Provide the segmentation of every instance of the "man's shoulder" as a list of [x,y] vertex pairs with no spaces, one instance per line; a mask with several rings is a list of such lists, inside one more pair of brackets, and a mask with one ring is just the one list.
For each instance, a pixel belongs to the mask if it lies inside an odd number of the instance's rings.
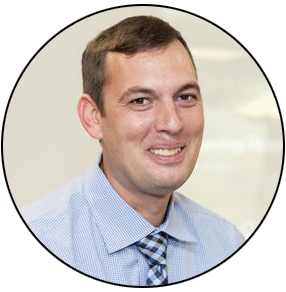
[[226,240],[233,239],[235,244],[242,244],[245,240],[243,236],[233,223],[230,222],[221,216],[181,194],[177,192],[175,194],[175,205],[177,209],[180,209],[180,212],[191,229],[197,234],[203,234],[204,236],[208,236],[212,233],[212,236],[216,236],[229,238]]
[[20,212],[23,218],[26,223],[36,235],[39,235],[47,232],[65,219],[70,217],[70,214],[77,212],[86,204],[86,201],[82,191],[83,187],[83,178],[84,174],[81,174],[68,182],[61,187],[54,191],[33,202],[26,205],[20,208]]
[[175,192],[175,203],[187,212],[193,214],[197,214],[197,216],[201,216],[202,218],[207,217],[214,218],[220,220],[227,221],[214,212],[207,208],[199,204],[182,194],[178,192]]

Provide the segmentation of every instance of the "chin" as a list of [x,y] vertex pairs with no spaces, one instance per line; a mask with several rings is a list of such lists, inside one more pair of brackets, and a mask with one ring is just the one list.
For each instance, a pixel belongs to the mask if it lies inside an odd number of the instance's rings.
[[174,178],[176,177],[173,176],[168,178],[165,177],[165,178],[158,179],[158,178],[152,182],[152,189],[153,189],[152,193],[155,193],[159,195],[169,194],[181,187],[189,177],[189,175],[184,175],[186,176]]

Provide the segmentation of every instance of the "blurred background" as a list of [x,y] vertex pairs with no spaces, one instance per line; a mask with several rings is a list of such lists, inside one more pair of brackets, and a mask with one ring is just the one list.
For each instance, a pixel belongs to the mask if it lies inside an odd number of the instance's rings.
[[195,16],[171,9],[155,7],[128,7],[104,12],[89,17],[77,23],[60,33],[39,52],[24,72],[13,94],[6,117],[3,142],[3,150],[6,175],[13,198],[18,207],[33,201],[56,189],[85,170],[95,162],[100,152],[100,147],[98,141],[91,139],[81,126],[76,111],[77,102],[82,93],[81,70],[81,55],[87,43],[101,31],[127,17],[137,15],[153,15],[164,19],[181,32],[193,54],[197,68],[205,109],[205,129],[202,149],[195,169],[191,177],[178,191],[235,224],[245,237],[249,237],[261,221],[270,205],[276,190],[282,165],[283,146],[281,122],[274,96],[263,74],[248,53],[233,39],[224,32],[213,25]]

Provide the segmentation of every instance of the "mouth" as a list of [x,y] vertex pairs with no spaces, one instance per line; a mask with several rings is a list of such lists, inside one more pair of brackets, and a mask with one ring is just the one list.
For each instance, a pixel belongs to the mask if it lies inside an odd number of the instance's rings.
[[184,146],[180,146],[182,147],[171,147],[165,148],[167,147],[162,148],[158,147],[150,148],[147,151],[147,153],[152,160],[160,164],[169,164],[178,163],[182,161],[184,157],[186,147]]
[[169,149],[149,149],[148,151],[156,155],[165,156],[166,156],[166,157],[175,155],[180,152],[182,151],[183,147],[177,147],[179,148]]

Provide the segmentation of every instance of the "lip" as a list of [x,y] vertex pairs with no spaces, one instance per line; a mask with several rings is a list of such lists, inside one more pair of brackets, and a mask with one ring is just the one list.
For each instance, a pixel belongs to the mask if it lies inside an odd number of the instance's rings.
[[182,148],[186,146],[184,142],[164,142],[166,143],[162,142],[164,143],[154,143],[149,145],[147,149],[147,150],[152,149],[169,149]]
[[[146,150],[147,155],[154,161],[160,164],[170,164],[177,163],[181,162],[185,154],[186,150],[186,146],[182,144],[163,145],[159,145],[157,144],[152,146]],[[167,156],[156,154],[150,151],[150,149],[175,149],[177,148],[181,148],[181,151],[173,155]]]

